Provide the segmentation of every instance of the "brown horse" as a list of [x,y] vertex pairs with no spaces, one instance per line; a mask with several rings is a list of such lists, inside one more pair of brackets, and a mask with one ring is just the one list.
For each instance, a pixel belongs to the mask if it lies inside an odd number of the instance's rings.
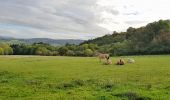
[[112,64],[112,60],[111,62],[110,57],[109,57],[105,59],[107,60],[102,64],[107,65],[111,65]]
[[122,59],[119,59],[116,64],[117,65],[124,65],[125,63],[126,62]]
[[109,56],[109,54],[99,53],[97,54],[100,62],[103,60],[106,60]]

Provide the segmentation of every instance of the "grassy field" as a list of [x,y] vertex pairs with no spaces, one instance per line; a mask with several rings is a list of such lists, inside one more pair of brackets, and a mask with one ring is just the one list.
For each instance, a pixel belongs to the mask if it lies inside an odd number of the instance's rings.
[[[137,63],[131,64],[127,64],[123,66],[111,65],[103,65],[99,62],[97,58],[73,57],[55,57],[33,56],[0,56],[0,100],[170,100],[170,56],[168,55],[166,56],[136,56],[130,57],[135,59]],[[112,61],[115,62],[118,57],[112,57]],[[125,59],[128,57],[124,57]]]

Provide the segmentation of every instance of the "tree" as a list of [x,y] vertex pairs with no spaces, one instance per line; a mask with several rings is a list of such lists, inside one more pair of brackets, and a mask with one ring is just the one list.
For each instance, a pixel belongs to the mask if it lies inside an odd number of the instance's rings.
[[59,55],[64,56],[67,54],[68,50],[68,48],[64,46],[62,47],[61,47],[58,49]]
[[0,48],[0,55],[4,55],[4,51],[3,48]]
[[75,55],[74,51],[70,50],[67,51],[67,56],[75,56]]
[[13,50],[8,44],[4,43],[0,43],[0,47],[3,48],[4,55],[9,55],[13,54]]
[[84,51],[84,55],[87,56],[93,56],[94,54],[94,52],[90,49],[85,49]]
[[49,52],[47,48],[43,47],[38,47],[36,50],[35,54],[38,55],[48,55]]
[[9,52],[5,54],[9,55],[12,55],[13,53],[13,49],[10,47],[8,47],[9,48],[5,48],[7,49],[5,50]]
[[97,44],[90,44],[92,43],[88,44],[88,48],[92,50],[93,52],[97,50],[99,48]]

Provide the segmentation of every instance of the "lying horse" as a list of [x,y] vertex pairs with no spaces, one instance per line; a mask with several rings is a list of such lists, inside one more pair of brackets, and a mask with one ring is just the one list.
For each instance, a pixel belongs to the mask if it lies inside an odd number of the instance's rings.
[[125,64],[124,60],[120,59],[119,59],[116,64],[117,65],[124,65]]
[[112,60],[111,62],[110,57],[109,57],[105,59],[107,60],[102,64],[107,65],[111,65],[112,64]]
[[128,58],[127,63],[135,63],[135,60],[133,59]]

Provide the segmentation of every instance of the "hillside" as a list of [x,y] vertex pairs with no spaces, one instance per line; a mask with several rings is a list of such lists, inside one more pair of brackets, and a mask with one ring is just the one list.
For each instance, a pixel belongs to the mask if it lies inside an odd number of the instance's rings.
[[6,42],[12,44],[21,44],[19,43],[31,44],[39,42],[47,43],[51,45],[65,45],[66,43],[75,44],[79,44],[85,40],[71,39],[57,39],[43,38],[38,38],[24,39],[20,39],[9,37],[0,36],[0,42]]
[[125,40],[131,40],[135,39],[137,41],[150,42],[164,34],[164,35],[168,32],[170,32],[170,20],[160,20],[157,22],[149,23],[149,24],[143,27],[137,28],[135,28],[129,27],[126,32],[118,32],[114,31],[113,34],[109,34],[105,35],[104,36],[89,40],[85,41],[82,43],[80,44],[92,43],[100,45],[113,44],[119,42],[121,42]]
[[129,27],[126,32],[119,32],[121,33],[115,32],[111,35],[107,35],[83,42],[81,45],[88,44],[96,44],[98,45],[100,49],[98,50],[101,52],[105,52],[109,53],[113,55],[134,55],[139,54],[137,55],[146,54],[170,54],[170,20],[159,20],[159,21],[147,24],[146,26],[138,28],[135,28]]
[[80,44],[90,44],[90,43],[94,44],[98,44],[99,46],[109,44],[113,44],[117,42],[121,42],[125,40],[126,39],[126,35],[125,32],[119,33],[115,32],[112,34],[108,34],[104,35],[104,36],[89,40],[83,42]]

